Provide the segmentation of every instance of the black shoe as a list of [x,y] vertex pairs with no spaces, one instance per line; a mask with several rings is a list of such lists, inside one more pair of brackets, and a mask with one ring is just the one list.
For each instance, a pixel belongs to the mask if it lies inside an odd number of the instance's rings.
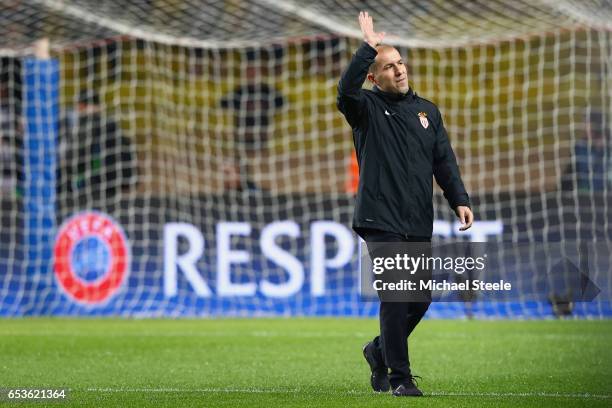
[[[414,397],[423,396],[422,391],[418,389],[415,383],[415,376],[411,376],[408,380],[405,381],[396,388],[395,388],[393,392],[393,396],[412,396]],[[416,377],[419,378],[421,377]]]
[[375,392],[388,392],[390,389],[390,385],[387,372],[387,369],[374,354],[374,345],[371,341],[363,346],[363,354],[371,370],[371,374],[370,381],[372,388]]

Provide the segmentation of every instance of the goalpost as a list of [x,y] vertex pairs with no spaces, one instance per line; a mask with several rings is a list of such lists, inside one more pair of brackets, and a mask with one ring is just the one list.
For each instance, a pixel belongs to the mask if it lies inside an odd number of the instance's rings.
[[[350,230],[355,180],[351,131],[336,108],[336,83],[362,38],[355,19],[367,2],[327,0],[305,4],[264,0],[198,2],[189,0],[105,1],[10,0],[0,15],[0,95],[2,134],[0,232],[0,316],[62,314],[151,316],[376,315],[378,305],[358,301],[358,242]],[[586,1],[498,1],[380,2],[371,11],[376,25],[406,57],[412,89],[439,105],[475,210],[476,223],[465,239],[516,243],[569,241],[612,242],[612,162],[611,145],[612,97],[611,7]],[[551,313],[550,305],[518,303],[474,308],[482,316],[545,316]],[[460,237],[452,214],[440,192],[436,191],[434,241]],[[32,57],[32,42],[48,37],[57,80],[42,81],[41,63]],[[576,305],[576,313],[585,316],[610,316],[609,302]],[[462,304],[433,304],[431,316],[463,316]],[[26,93],[42,85],[45,96]]]

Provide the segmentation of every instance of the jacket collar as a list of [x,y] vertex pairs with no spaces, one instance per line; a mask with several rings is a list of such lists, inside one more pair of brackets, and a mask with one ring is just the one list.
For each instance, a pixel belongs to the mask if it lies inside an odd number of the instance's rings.
[[416,93],[412,90],[411,86],[405,94],[397,93],[393,93],[387,92],[380,90],[375,84],[371,90],[386,99],[394,101],[398,101],[408,99],[413,99],[416,97]]

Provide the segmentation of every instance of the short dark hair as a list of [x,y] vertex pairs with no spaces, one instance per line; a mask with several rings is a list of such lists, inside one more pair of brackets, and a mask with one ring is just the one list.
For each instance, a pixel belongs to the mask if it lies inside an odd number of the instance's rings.
[[[380,44],[375,47],[378,53],[382,51],[392,49],[396,49],[393,46],[385,44]],[[376,61],[375,61],[369,66],[368,71],[368,73],[375,73],[378,67],[378,65]]]
[[79,92],[78,101],[79,104],[95,105],[99,105],[100,104],[100,100],[99,95],[95,91],[88,89],[84,89]]

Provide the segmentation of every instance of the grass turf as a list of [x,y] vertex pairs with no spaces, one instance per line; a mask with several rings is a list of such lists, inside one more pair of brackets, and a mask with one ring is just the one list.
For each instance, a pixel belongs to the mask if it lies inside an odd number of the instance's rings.
[[329,407],[363,406],[380,407],[437,407],[612,406],[612,321],[424,321],[417,328],[410,340],[413,372],[423,377],[419,384],[428,396],[419,399],[395,398],[387,394],[374,394],[369,387],[369,372],[361,353],[361,346],[377,332],[377,321],[369,319],[239,319],[205,320],[39,319],[0,320],[0,387],[38,388],[67,387],[72,390],[66,405],[85,406],[120,406]]

